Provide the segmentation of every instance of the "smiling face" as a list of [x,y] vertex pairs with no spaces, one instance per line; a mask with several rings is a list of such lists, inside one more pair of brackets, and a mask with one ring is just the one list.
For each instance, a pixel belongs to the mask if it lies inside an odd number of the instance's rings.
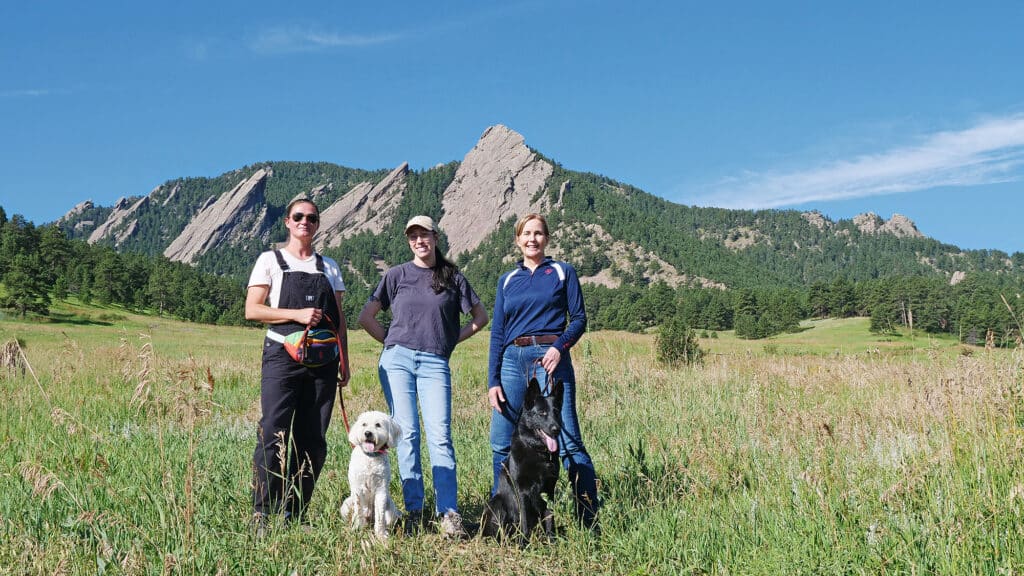
[[435,249],[437,240],[436,233],[425,229],[419,226],[413,226],[408,229],[406,234],[408,242],[416,263],[424,267],[432,267],[435,259]]
[[317,208],[313,203],[300,201],[295,203],[291,208],[285,219],[285,224],[289,231],[291,236],[302,239],[311,239],[318,229],[319,223],[319,214]]
[[396,446],[401,436],[401,429],[388,415],[378,411],[370,411],[360,415],[349,431],[348,438],[351,444],[367,453],[378,452],[387,448]]
[[545,224],[540,218],[530,218],[523,224],[516,237],[516,244],[521,251],[525,260],[531,262],[538,262],[545,257],[545,249],[548,243],[548,235]]

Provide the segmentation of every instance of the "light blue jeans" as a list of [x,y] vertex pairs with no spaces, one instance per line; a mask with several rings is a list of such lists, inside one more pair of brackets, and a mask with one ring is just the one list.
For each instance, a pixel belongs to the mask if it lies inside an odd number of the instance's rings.
[[436,501],[435,510],[439,516],[450,510],[457,511],[457,486],[456,461],[451,431],[451,377],[448,359],[442,356],[394,345],[382,351],[379,362],[379,376],[383,392],[392,417],[402,430],[402,437],[396,452],[406,511],[422,511],[424,504],[424,484],[422,475],[419,412],[421,412],[431,466]]
[[[512,438],[526,394],[527,385],[531,377],[536,377],[546,396],[549,390],[547,381],[549,377],[537,361],[543,357],[550,345],[517,346],[509,345],[503,353],[500,372],[501,384],[506,401],[501,413],[492,409],[490,440],[492,451],[493,479],[492,494],[496,491],[502,464],[509,456]],[[598,509],[597,479],[594,465],[583,443],[576,408],[575,376],[569,351],[565,351],[551,378],[563,380],[564,394],[562,408],[563,427],[559,439],[559,452],[575,496],[577,518],[587,527],[593,527]]]

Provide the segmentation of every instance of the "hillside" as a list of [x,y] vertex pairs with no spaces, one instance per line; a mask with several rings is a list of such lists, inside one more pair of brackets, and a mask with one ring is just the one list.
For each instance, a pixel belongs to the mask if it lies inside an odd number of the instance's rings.
[[296,196],[309,195],[319,203],[324,218],[317,247],[347,263],[349,286],[371,286],[380,270],[408,257],[400,232],[402,224],[410,216],[422,212],[434,216],[447,239],[448,250],[477,285],[490,287],[512,259],[511,221],[530,211],[546,212],[553,227],[551,254],[575,262],[585,283],[610,287],[641,286],[660,281],[672,286],[728,288],[802,287],[843,277],[854,282],[892,276],[930,276],[955,281],[967,273],[981,271],[1021,276],[1024,255],[991,251],[966,251],[922,235],[908,217],[894,214],[888,221],[870,212],[849,220],[833,221],[816,212],[730,210],[679,205],[601,175],[572,171],[527,146],[522,135],[500,125],[489,127],[463,159],[416,172],[405,163],[390,170],[361,170],[328,163],[262,162],[212,178],[179,178],[157,186],[148,195],[122,199],[110,208],[82,202],[58,221],[70,236],[128,252],[161,255],[221,275],[244,278],[257,254],[285,237],[280,221],[285,205]]

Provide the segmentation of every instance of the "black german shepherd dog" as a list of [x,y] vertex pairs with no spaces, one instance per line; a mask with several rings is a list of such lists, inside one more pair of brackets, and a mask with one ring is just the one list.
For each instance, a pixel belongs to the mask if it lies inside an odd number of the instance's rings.
[[509,458],[503,464],[496,491],[485,507],[481,521],[483,536],[516,538],[521,546],[525,546],[534,528],[540,523],[548,539],[555,534],[553,513],[547,507],[547,503],[553,500],[560,469],[558,438],[562,429],[561,409],[564,390],[562,380],[555,381],[549,396],[544,396],[536,378],[531,378],[512,439]]

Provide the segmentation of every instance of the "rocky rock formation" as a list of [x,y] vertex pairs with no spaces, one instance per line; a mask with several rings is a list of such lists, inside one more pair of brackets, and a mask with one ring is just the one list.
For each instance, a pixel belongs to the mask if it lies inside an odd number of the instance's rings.
[[343,239],[365,230],[375,233],[381,232],[394,218],[395,211],[405,191],[409,167],[407,161],[390,172],[376,187],[364,182],[358,184],[333,204],[322,211],[320,228],[314,242],[317,249],[339,245]]
[[252,176],[241,182],[233,189],[217,198],[212,197],[197,213],[183,230],[164,251],[164,255],[171,260],[192,263],[195,257],[204,253],[211,248],[224,242],[232,243],[250,238],[266,229],[267,208],[264,199],[264,192],[269,171],[265,169],[259,169]]
[[897,237],[906,237],[923,238],[924,236],[917,228],[914,222],[905,216],[898,214],[893,214],[892,218],[883,225],[880,231],[890,233]]
[[[620,287],[622,280],[610,273],[613,266],[621,270],[627,270],[638,264],[644,269],[643,276],[648,283],[663,282],[674,288],[681,286],[700,286],[706,288],[726,289],[725,285],[700,277],[691,276],[680,271],[657,255],[633,242],[625,242],[615,239],[599,224],[587,224],[578,222],[552,232],[551,243],[546,253],[555,258],[575,262],[578,266],[587,259],[586,252],[605,254],[613,265],[604,268],[589,276],[581,275],[580,282],[587,284],[603,285],[612,288]],[[571,252],[562,249],[562,245],[575,246]]]
[[[95,206],[91,200],[86,200],[76,205],[64,215],[55,222],[56,225],[62,225],[75,219],[81,214]],[[92,220],[80,220],[74,224],[73,228],[76,233],[84,233],[84,231],[92,228],[96,223]]]
[[[176,183],[168,195],[164,200],[160,206],[166,206],[172,202],[176,197],[180,189],[180,183]],[[157,191],[155,190],[151,195]]]
[[95,206],[91,200],[86,200],[76,205],[63,216],[55,222],[57,225],[70,220],[87,210],[91,209]]
[[803,212],[801,216],[810,224],[823,231],[826,227],[830,227],[832,225],[819,211]]
[[453,180],[442,196],[443,216],[438,224],[447,235],[450,255],[454,256],[473,249],[504,220],[517,217],[533,211],[546,211],[543,198],[535,203],[531,200],[543,187],[553,171],[553,166],[526,147],[521,135],[502,125],[496,125],[485,130],[478,142],[466,156],[457,170]]
[[894,214],[888,222],[871,212],[854,216],[853,222],[862,233],[867,234],[872,234],[887,233],[899,237],[925,237],[922,233],[918,231],[915,224],[908,218],[899,214]]
[[148,203],[150,197],[146,196],[130,204],[127,198],[121,198],[115,205],[112,212],[106,220],[94,229],[87,240],[90,243],[95,243],[104,238],[109,237],[113,238],[115,246],[119,245],[133,234],[136,228],[136,220],[134,216],[137,211]]
[[872,212],[861,214],[859,214],[853,218],[854,225],[864,234],[877,234],[879,230],[884,222],[878,215]]

